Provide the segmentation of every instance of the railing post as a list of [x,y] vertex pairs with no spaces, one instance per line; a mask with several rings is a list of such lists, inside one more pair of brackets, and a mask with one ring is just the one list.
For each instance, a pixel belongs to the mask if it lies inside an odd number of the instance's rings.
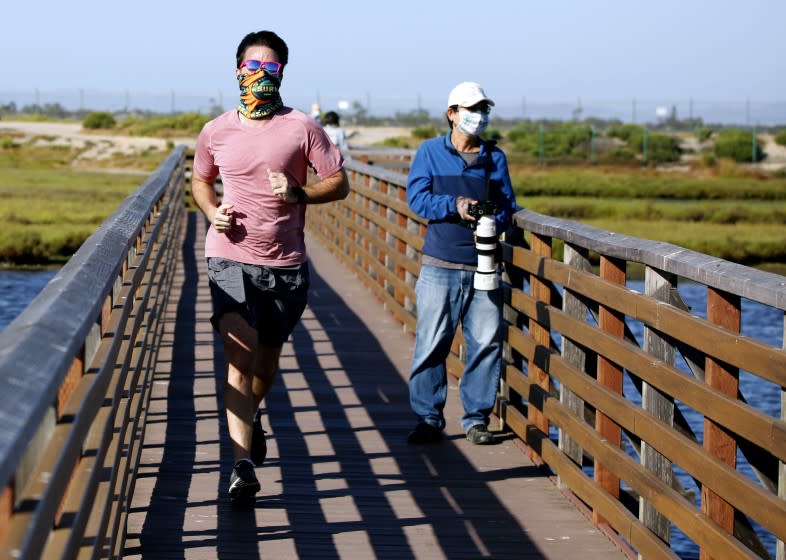
[[[586,364],[587,356],[584,349],[567,338],[563,336],[561,354],[564,360],[580,371],[586,371]],[[587,272],[592,271],[587,250],[565,243],[563,261],[573,268]],[[562,309],[567,314],[579,321],[585,322],[589,309],[581,300],[566,288],[563,295]],[[583,449],[566,433],[560,428],[559,433],[559,448],[578,465],[583,465]],[[560,401],[580,419],[584,419],[584,401],[562,383],[560,389]],[[558,478],[560,487],[567,486]]]
[[[548,306],[551,302],[551,290],[549,284],[540,280],[535,276],[531,277],[531,296],[540,304]],[[550,333],[548,329],[537,322],[536,318],[530,318],[529,325],[530,334],[537,344],[550,350],[551,344]],[[528,418],[530,423],[544,434],[549,435],[549,420],[536,405],[530,400],[528,406]],[[552,256],[552,238],[532,233],[532,249],[535,254],[550,260]],[[528,374],[532,382],[542,388],[544,394],[549,394],[550,382],[548,373],[534,363],[530,363],[528,367]],[[529,451],[535,456],[535,451]]]
[[[674,400],[645,382],[642,387],[642,407],[671,427],[674,423]],[[672,291],[677,289],[677,281],[675,275],[659,271],[648,266],[645,271],[645,294],[660,301],[671,302]],[[645,439],[641,442],[641,464],[670,486],[673,480],[672,462],[652,447]],[[660,333],[645,324],[643,338],[644,350],[655,358],[667,364],[674,365],[675,349]],[[670,521],[660,513],[648,502],[640,497],[639,504],[639,518],[645,526],[667,543],[670,543]]]
[[[741,300],[739,296],[709,287],[707,295],[707,320],[732,332],[740,333]],[[737,445],[733,437],[710,419],[704,418],[704,450],[734,468],[736,464]],[[737,399],[739,383],[739,369],[707,355],[705,373],[705,382],[710,386],[732,397]],[[705,485],[701,489],[702,501],[702,511],[729,533],[733,535],[734,525],[734,508]],[[700,559],[709,560],[713,557],[701,549]]]
[[[606,357],[598,355],[598,382],[613,391],[622,394],[623,386],[623,372],[621,367],[610,361]],[[600,330],[604,332],[620,338],[624,338],[625,327],[624,316],[610,308],[600,305],[598,319]],[[619,259],[601,256],[600,261],[600,277],[616,284],[625,285],[626,279],[625,262]],[[596,412],[596,429],[600,437],[606,440],[612,445],[621,446],[621,429],[619,425],[600,411]],[[599,485],[611,495],[618,499],[620,494],[620,478],[595,459],[594,478]],[[598,512],[593,511],[593,522],[597,525],[608,523]]]

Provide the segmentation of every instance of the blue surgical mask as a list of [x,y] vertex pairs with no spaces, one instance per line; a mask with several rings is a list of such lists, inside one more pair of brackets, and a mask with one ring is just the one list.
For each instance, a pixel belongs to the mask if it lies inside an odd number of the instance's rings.
[[460,120],[458,124],[458,127],[461,132],[470,136],[479,136],[487,127],[489,123],[489,115],[480,111],[474,112],[464,110],[460,110]]

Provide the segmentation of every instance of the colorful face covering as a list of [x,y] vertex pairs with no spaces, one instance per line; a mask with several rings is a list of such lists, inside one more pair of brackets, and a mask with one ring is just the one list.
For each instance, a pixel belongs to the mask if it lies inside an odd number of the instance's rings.
[[283,102],[279,94],[280,79],[261,70],[238,78],[241,95],[238,110],[249,119],[260,119],[271,115],[283,107]]

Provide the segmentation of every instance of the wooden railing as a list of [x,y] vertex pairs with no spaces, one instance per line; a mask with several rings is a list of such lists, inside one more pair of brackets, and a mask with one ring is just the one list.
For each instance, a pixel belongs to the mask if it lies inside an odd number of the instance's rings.
[[[786,409],[786,351],[742,334],[741,311],[743,298],[776,309],[782,318],[786,305],[786,278],[662,243],[634,238],[521,210],[503,244],[507,322],[506,363],[497,409],[500,420],[521,439],[534,459],[544,462],[556,475],[559,485],[573,494],[599,527],[612,532],[643,558],[675,558],[671,545],[672,525],[700,548],[702,558],[769,558],[758,534],[775,541],[777,559],[783,560],[786,535],[786,418],[747,404],[740,370],[767,384]],[[407,208],[405,185],[407,176],[353,159],[346,164],[353,189],[346,201],[308,208],[309,231],[353,269],[407,330],[414,332],[416,319],[415,284],[426,223]],[[684,305],[677,287],[687,281],[706,286],[706,318],[699,317]],[[453,375],[462,375],[463,341],[458,336],[447,365]],[[643,273],[645,288],[637,292],[625,286],[631,268]],[[703,418],[703,436],[698,436],[684,418],[686,409]],[[674,474],[679,468],[701,491],[696,500]],[[757,474],[752,478],[737,468],[738,452]],[[629,326],[635,321],[643,327],[643,340],[638,342]],[[638,391],[635,399],[622,393],[625,378]],[[681,369],[675,365],[679,355],[689,367]]]
[[[496,411],[503,424],[520,438],[533,458],[551,468],[564,490],[572,493],[600,527],[611,531],[644,558],[674,558],[669,536],[673,525],[699,546],[704,558],[767,558],[757,535],[777,540],[777,557],[783,560],[786,535],[786,421],[746,402],[746,380],[754,378],[770,385],[785,409],[786,355],[782,345],[767,344],[743,335],[742,300],[754,301],[783,313],[786,308],[786,279],[669,245],[620,235],[522,210],[503,243],[507,323],[506,364]],[[117,557],[122,549],[126,515],[135,480],[151,380],[162,331],[161,316],[168,297],[184,229],[186,152],[179,147],[83,246],[34,302],[0,336],[0,558]],[[347,165],[353,191],[345,201],[308,207],[309,230],[364,280],[406,330],[414,331],[416,312],[414,288],[426,223],[408,210],[403,173],[412,152],[373,153],[371,165],[352,158]],[[678,286],[687,280],[706,287],[706,319],[691,312],[680,299]],[[455,376],[462,375],[463,340],[458,336],[447,366]],[[626,288],[629,268],[643,270],[644,290]],[[678,469],[701,489],[695,500],[675,475]],[[704,419],[700,436],[684,419],[687,408]],[[753,468],[756,477],[747,476],[735,464],[740,456]],[[621,390],[626,379],[642,396],[633,399]],[[641,343],[630,329],[632,322],[642,325]],[[688,364],[687,372],[675,365],[678,355]]]
[[184,233],[184,149],[179,147],[119,209],[89,238],[35,300],[0,335],[0,558],[32,558],[121,557],[125,534],[125,522],[138,466],[153,373],[163,330],[162,314],[167,302]]

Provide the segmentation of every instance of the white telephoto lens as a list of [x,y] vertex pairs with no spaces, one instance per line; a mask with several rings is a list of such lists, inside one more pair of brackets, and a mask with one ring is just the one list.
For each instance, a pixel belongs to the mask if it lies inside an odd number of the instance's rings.
[[475,289],[487,291],[497,289],[499,284],[496,268],[495,254],[497,245],[496,232],[496,225],[493,216],[484,215],[479,218],[475,233],[476,237],[476,249],[478,256],[477,269],[473,279],[473,285]]
[[489,291],[497,289],[499,285],[497,273],[498,272],[494,271],[488,273],[476,272],[473,278],[473,286],[476,290]]

